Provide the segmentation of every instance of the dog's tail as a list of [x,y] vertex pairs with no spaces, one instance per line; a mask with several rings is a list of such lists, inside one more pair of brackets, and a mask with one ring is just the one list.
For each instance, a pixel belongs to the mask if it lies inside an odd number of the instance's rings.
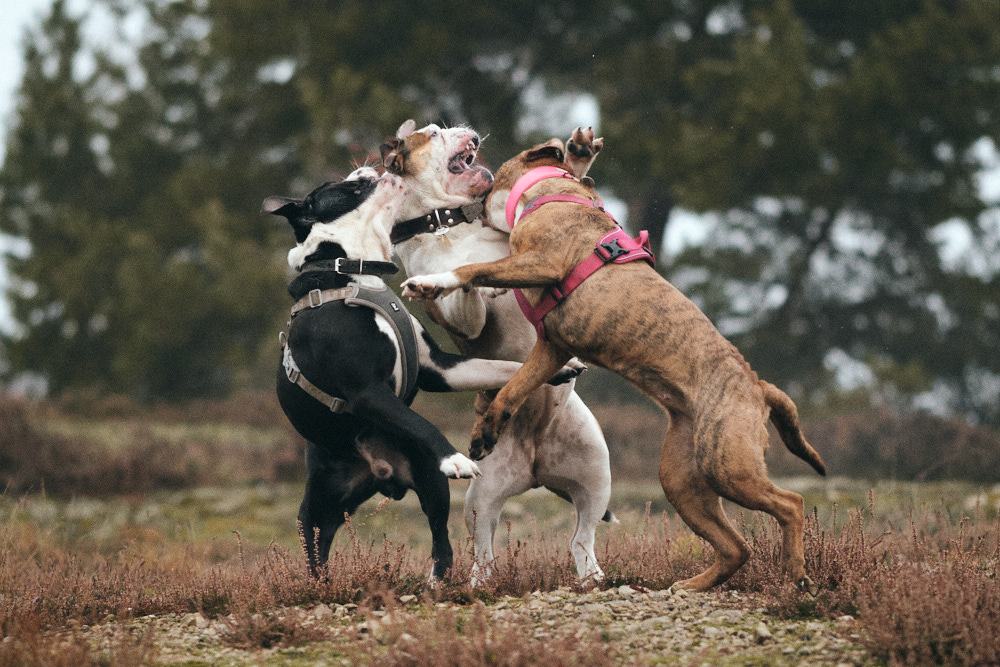
[[775,386],[765,381],[760,381],[760,385],[763,391],[766,404],[770,407],[770,419],[788,450],[795,455],[808,463],[820,474],[825,476],[826,472],[825,465],[819,455],[806,440],[801,430],[796,406],[786,393]]

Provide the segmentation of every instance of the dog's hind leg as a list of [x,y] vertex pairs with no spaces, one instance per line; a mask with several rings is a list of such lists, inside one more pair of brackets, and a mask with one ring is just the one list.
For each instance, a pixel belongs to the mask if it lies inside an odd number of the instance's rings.
[[503,507],[507,500],[532,488],[535,484],[531,472],[532,467],[530,453],[525,451],[520,442],[505,436],[505,440],[495,452],[480,464],[484,475],[471,481],[466,496],[464,513],[467,527],[474,539],[475,561],[472,568],[471,581],[473,586],[481,586],[489,576],[494,558],[493,543],[500,520]]
[[450,509],[450,490],[447,478],[439,470],[436,462],[425,454],[413,451],[408,457],[414,491],[417,495],[422,509],[428,520],[432,538],[432,548],[431,555],[433,562],[430,579],[442,579],[451,568],[453,560],[453,550],[449,539],[448,524]]
[[565,402],[535,449],[535,470],[539,481],[547,487],[566,495],[575,508],[577,516],[576,528],[570,545],[580,580],[600,580],[604,576],[594,553],[595,529],[605,517],[614,520],[608,509],[611,492],[611,478],[608,450],[598,422],[576,393],[569,393]]
[[715,560],[707,570],[675,585],[692,590],[704,590],[723,582],[733,575],[751,556],[750,548],[725,514],[719,494],[710,487],[696,462],[693,424],[688,416],[671,411],[670,422],[662,452],[659,475],[664,493],[679,515],[694,532],[712,545],[715,552]]
[[440,471],[450,478],[471,478],[480,475],[477,464],[458,452],[435,426],[415,412],[386,385],[380,384],[369,387],[349,399],[348,406],[355,416],[373,424],[378,424],[380,429],[389,435],[405,455],[412,459],[419,453],[433,457]]
[[366,463],[361,459],[352,460],[335,457],[309,441],[306,451],[307,479],[305,493],[299,509],[298,516],[310,571],[313,576],[319,576],[323,566],[327,561],[333,540],[337,531],[345,523],[345,514],[352,515],[360,504],[375,494],[374,477]]
[[[725,461],[707,468],[711,473],[710,484],[724,497],[748,509],[766,512],[777,520],[783,535],[782,554],[785,573],[802,590],[809,590],[812,583],[805,574],[803,536],[805,516],[803,499],[800,495],[777,487],[768,479],[764,457],[768,438],[765,424],[756,410],[748,410],[745,419],[739,419],[737,413],[731,410],[721,422],[718,451]],[[759,423],[750,423],[756,417]]]

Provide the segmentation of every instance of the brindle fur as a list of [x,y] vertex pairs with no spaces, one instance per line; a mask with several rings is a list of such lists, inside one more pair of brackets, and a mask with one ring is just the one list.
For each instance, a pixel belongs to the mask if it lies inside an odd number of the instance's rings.
[[[825,465],[801,433],[794,404],[782,390],[758,378],[738,351],[697,307],[645,262],[608,265],[591,276],[543,319],[548,340],[539,340],[524,365],[475,422],[472,448],[490,448],[501,428],[527,395],[573,356],[618,372],[663,407],[671,419],[661,457],[659,478],[666,497],[689,526],[715,548],[715,561],[707,570],[678,584],[686,589],[703,590],[724,582],[749,559],[750,549],[724,513],[721,498],[773,515],[783,530],[783,567],[802,590],[812,586],[804,568],[803,539],[804,510],[801,495],[778,488],[768,479],[764,457],[768,441],[766,426],[769,416],[789,449],[825,475]],[[454,270],[459,286],[522,287],[531,302],[537,302],[543,287],[559,283],[616,223],[597,210],[573,203],[550,203],[518,222],[511,238],[511,256],[495,262],[467,265]],[[487,203],[487,210],[495,216],[518,176],[537,166],[558,165],[562,158],[562,143],[555,139],[508,160],[497,173],[492,196],[501,199]],[[556,192],[593,197],[593,188],[564,179],[549,179],[530,189],[521,202]],[[441,293],[443,288],[417,278],[408,281],[407,293],[421,299]]]

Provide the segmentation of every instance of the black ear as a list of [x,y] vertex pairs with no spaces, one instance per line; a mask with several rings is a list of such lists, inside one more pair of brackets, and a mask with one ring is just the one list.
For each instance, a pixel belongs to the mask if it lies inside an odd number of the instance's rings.
[[301,201],[285,197],[272,196],[265,199],[262,204],[260,212],[283,216],[290,219],[301,212]]
[[525,160],[529,162],[535,161],[546,158],[552,158],[561,161],[564,159],[564,152],[562,142],[557,139],[552,139],[548,142],[534,147],[525,152]]
[[405,140],[394,137],[390,137],[381,145],[380,150],[383,166],[389,172],[397,175],[401,175],[403,171],[405,159],[401,152]]

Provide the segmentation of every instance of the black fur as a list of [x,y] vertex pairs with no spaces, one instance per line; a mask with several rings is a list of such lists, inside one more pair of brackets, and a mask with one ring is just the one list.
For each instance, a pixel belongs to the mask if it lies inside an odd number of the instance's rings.
[[[280,363],[277,378],[277,395],[283,410],[297,431],[307,440],[306,457],[307,483],[299,514],[311,572],[321,575],[336,531],[361,504],[378,492],[398,500],[410,489],[415,490],[432,531],[433,576],[443,577],[452,564],[453,554],[447,528],[450,506],[449,481],[441,469],[442,462],[458,453],[437,428],[409,408],[395,393],[394,369],[396,350],[392,340],[377,327],[375,310],[337,301],[301,311],[291,321],[287,342],[302,375],[326,393],[346,400],[349,412],[335,413],[289,380]],[[314,223],[329,223],[363,205],[377,188],[376,179],[360,179],[322,185],[302,201],[281,197],[269,197],[261,211],[287,217],[300,244],[306,240]],[[446,353],[416,323],[422,363],[417,374],[417,387],[429,391],[452,391],[447,374],[457,368],[466,386],[471,376],[485,385],[465,388],[490,389],[500,388],[520,365],[513,362],[477,360]],[[296,301],[315,289],[343,288],[352,278],[332,271],[304,271],[289,284],[289,292]],[[306,259],[313,261],[346,256],[340,244],[324,242]],[[564,369],[551,381],[555,384],[570,380],[579,370]]]

